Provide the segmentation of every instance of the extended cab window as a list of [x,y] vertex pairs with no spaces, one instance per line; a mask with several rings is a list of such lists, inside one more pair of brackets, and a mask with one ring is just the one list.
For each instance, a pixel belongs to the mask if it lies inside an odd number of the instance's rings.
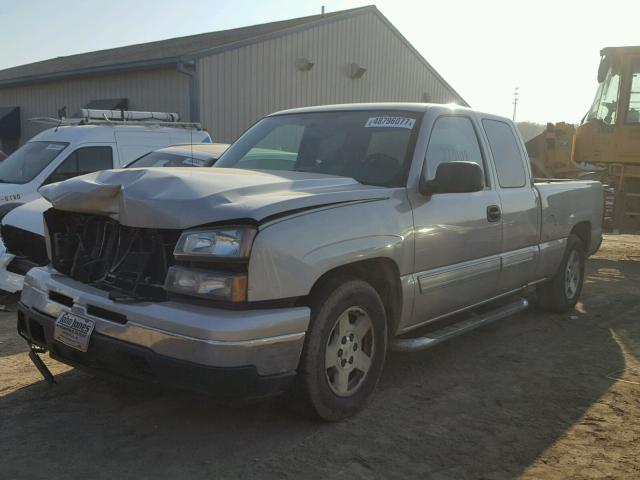
[[109,169],[113,168],[113,160],[111,147],[103,146],[97,146],[95,147],[83,147],[76,150],[67,157],[54,171],[45,182],[45,184],[63,181],[73,177],[101,170]]
[[526,181],[526,177],[523,158],[513,131],[509,124],[501,121],[485,119],[482,122],[488,138],[490,147],[494,161],[500,187],[507,188],[523,187]]
[[469,118],[460,116],[445,116],[437,119],[432,130],[426,154],[427,179],[432,180],[435,176],[438,166],[443,163],[458,161],[465,161],[477,163],[484,170],[482,155],[474,128]]

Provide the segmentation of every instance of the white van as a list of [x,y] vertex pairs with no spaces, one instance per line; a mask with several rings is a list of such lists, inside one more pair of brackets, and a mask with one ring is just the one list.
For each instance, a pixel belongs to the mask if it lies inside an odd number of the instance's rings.
[[[22,289],[25,273],[35,266],[48,264],[44,235],[43,212],[52,207],[48,201],[41,197],[35,200],[19,206],[6,214],[0,222],[0,230],[9,244],[5,246],[4,238],[0,238],[0,306],[14,302]],[[211,167],[228,147],[228,144],[214,143],[190,144],[169,146],[143,155],[126,166],[126,168],[193,167]]]
[[144,154],[170,145],[181,144],[211,143],[211,138],[207,132],[199,129],[172,125],[171,122],[161,123],[94,121],[89,120],[84,124],[76,124],[52,128],[38,134],[0,163],[0,219],[17,206],[39,198],[38,189],[44,185],[100,170],[123,167]]

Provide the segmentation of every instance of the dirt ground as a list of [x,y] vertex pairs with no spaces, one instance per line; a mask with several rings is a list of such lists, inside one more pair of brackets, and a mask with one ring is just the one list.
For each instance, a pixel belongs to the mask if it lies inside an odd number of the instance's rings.
[[338,424],[324,424],[302,419],[288,412],[277,400],[235,408],[216,405],[206,398],[87,375],[46,359],[59,384],[49,388],[28,360],[25,343],[15,333],[15,314],[0,314],[0,478],[107,478],[216,478],[277,479],[320,478],[373,478],[498,479],[519,477],[535,479],[640,478],[640,236],[608,235],[599,253],[589,260],[586,284],[578,310],[568,315],[549,315],[530,310],[424,352],[390,355],[381,384],[368,408],[354,418]]

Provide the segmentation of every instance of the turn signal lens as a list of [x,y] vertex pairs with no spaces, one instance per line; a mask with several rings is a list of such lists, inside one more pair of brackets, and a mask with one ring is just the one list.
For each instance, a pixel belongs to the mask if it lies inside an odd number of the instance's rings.
[[213,299],[237,302],[247,301],[247,278],[245,274],[238,274],[215,272],[205,270],[181,267],[172,265],[169,269],[165,282],[165,290],[181,294]]

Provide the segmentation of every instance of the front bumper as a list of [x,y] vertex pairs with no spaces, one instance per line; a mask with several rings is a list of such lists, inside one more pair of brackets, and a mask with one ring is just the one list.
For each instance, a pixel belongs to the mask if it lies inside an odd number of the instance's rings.
[[[208,377],[218,377],[220,369],[253,371],[257,377],[292,377],[297,368],[310,315],[309,309],[304,307],[246,310],[241,311],[217,309],[182,301],[126,303],[117,303],[110,300],[105,292],[72,280],[49,267],[33,268],[25,278],[19,309],[23,324],[22,335],[32,342],[48,349],[53,357],[70,363],[102,368],[126,376],[133,376],[118,359],[131,353],[143,359],[160,382],[175,384],[165,378],[165,374],[175,369],[169,364],[178,365],[186,378],[191,379],[196,372],[205,372],[202,376],[205,381],[187,380],[187,389],[200,390],[206,386]],[[53,340],[53,326],[57,317],[64,311],[70,311],[94,320],[95,326],[86,355],[68,348]],[[35,324],[32,334],[31,323]]]
[[52,358],[75,367],[103,371],[132,379],[213,395],[221,399],[252,398],[266,397],[286,391],[294,377],[296,371],[264,376],[258,374],[254,366],[228,367],[217,367],[207,366],[156,354],[151,350],[96,333],[92,335],[89,351],[81,352],[53,340],[53,334],[55,319],[31,309],[20,303],[18,307],[18,332],[31,343],[47,349]]

